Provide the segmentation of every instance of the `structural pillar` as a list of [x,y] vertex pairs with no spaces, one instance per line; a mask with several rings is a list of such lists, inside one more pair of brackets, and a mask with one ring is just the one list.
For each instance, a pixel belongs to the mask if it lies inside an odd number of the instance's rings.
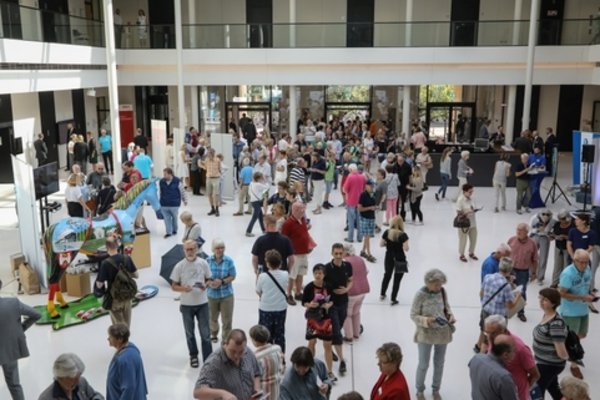
[[530,123],[531,96],[532,96],[533,69],[534,65],[535,48],[537,35],[537,22],[539,11],[540,0],[532,0],[531,5],[529,29],[528,47],[525,86],[522,123],[522,130],[529,129]]
[[289,97],[288,114],[288,118],[289,134],[293,142],[296,140],[297,132],[297,108],[296,87],[294,84],[289,87]]
[[504,124],[505,128],[505,143],[508,144],[512,143],[515,135],[514,130],[514,121],[515,117],[516,105],[517,85],[510,85],[509,87],[506,111],[506,116]]
[[196,1],[192,0],[188,2],[188,15],[189,19],[188,23],[189,23],[187,35],[189,39],[190,48],[196,48],[197,42],[196,36],[199,28],[196,24],[195,17],[196,13],[195,9]]
[[406,20],[405,29],[405,46],[409,48],[412,44],[412,31],[413,25],[412,27],[413,15],[413,1],[415,0],[407,0],[406,5],[406,15],[405,22]]
[[178,127],[185,130],[186,128],[185,105],[185,98],[183,82],[183,65],[182,54],[183,50],[182,23],[181,0],[174,0],[175,18],[176,51],[177,84],[178,112]]
[[512,45],[519,45],[519,41],[521,29],[522,7],[522,0],[515,0],[515,7],[513,17],[513,21],[515,21],[513,24],[513,30]]
[[194,85],[190,87],[191,109],[191,120],[190,125],[195,126],[200,132],[201,130],[199,119],[199,114],[198,91],[198,86]]
[[409,139],[411,135],[410,124],[410,101],[411,95],[410,97],[411,87],[409,86],[404,86],[402,91],[403,91],[402,115],[402,132],[405,132],[407,136],[406,138]]
[[116,167],[113,172],[114,176],[114,182],[120,182],[123,169],[120,168],[122,161],[119,109],[118,88],[115,46],[113,0],[104,0],[103,2],[105,21],[104,26],[106,59],[109,101],[110,125],[110,132],[112,139],[113,165]]
[[296,0],[289,0],[289,40],[290,48],[296,48]]

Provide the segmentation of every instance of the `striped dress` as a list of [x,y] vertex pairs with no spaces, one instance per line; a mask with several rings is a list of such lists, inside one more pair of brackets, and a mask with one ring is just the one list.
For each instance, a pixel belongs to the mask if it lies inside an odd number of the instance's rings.
[[261,368],[262,372],[261,381],[261,385],[263,393],[268,395],[267,399],[276,400],[279,398],[279,387],[285,371],[285,358],[281,350],[280,346],[273,344],[267,344],[267,345],[257,348],[254,353]]

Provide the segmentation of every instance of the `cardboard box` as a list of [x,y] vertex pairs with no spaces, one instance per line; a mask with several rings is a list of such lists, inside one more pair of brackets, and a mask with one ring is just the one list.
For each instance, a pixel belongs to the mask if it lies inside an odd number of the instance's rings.
[[65,274],[66,278],[67,286],[67,292],[69,296],[78,297],[82,297],[86,295],[91,293],[90,272],[79,274]]
[[63,274],[59,283],[60,289],[60,291],[64,293],[67,292],[67,279],[66,274],[67,273]]
[[40,293],[41,289],[40,290],[39,278],[37,274],[30,265],[26,263],[22,263],[19,267],[19,279],[22,286],[24,292],[28,294],[35,294]]
[[131,258],[135,265],[138,269],[147,268],[152,265],[151,254],[150,235],[148,231],[137,233],[133,243],[133,250],[131,254]]
[[26,257],[21,253],[16,253],[11,255],[10,256],[11,273],[13,273],[18,270],[21,264],[26,263]]

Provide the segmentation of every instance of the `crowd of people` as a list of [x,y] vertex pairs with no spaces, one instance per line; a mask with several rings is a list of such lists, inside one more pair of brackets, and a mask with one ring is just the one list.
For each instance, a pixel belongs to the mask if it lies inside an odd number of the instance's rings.
[[[190,128],[179,156],[190,165],[191,175],[166,167],[159,182],[161,207],[165,216],[165,238],[178,234],[178,218],[185,226],[182,240],[185,256],[170,274],[172,291],[178,292],[191,368],[201,368],[192,394],[199,399],[329,399],[333,385],[349,371],[343,344],[351,344],[362,335],[361,306],[370,286],[367,264],[377,262],[370,248],[377,244],[385,248],[384,275],[379,287],[381,302],[386,301],[391,281],[390,305],[397,305],[401,281],[408,268],[409,237],[404,224],[425,225],[421,202],[428,189],[427,178],[434,166],[423,130],[417,122],[408,141],[405,135],[394,135],[385,122],[333,121],[303,121],[304,130],[293,139],[284,134],[278,140],[246,127],[250,120],[233,127],[233,172],[209,145],[209,137]],[[566,345],[570,331],[583,341],[588,332],[589,312],[597,313],[594,279],[600,260],[600,244],[595,224],[592,229],[589,214],[562,211],[556,215],[544,208],[516,226],[516,233],[483,260],[481,271],[479,334],[469,366],[472,399],[540,399],[546,391],[554,399],[582,400],[590,398],[579,364]],[[202,230],[188,210],[179,215],[179,206],[188,202],[187,187],[200,196],[203,180],[210,207],[208,216],[221,216],[223,181],[231,176],[238,195],[236,217],[252,214],[244,234],[251,238],[257,221],[261,231],[251,250],[259,305],[259,323],[245,331],[233,327],[235,260],[225,254],[225,242],[219,238],[211,241],[211,255],[202,252]],[[410,310],[418,352],[415,387],[417,400],[425,399],[427,370],[433,358],[432,399],[441,400],[446,347],[452,342],[456,323],[451,296],[445,291],[446,274],[437,268],[425,272],[422,287],[416,291]],[[87,178],[75,158],[66,195],[71,217],[105,212],[111,200],[102,196],[125,194],[135,183],[152,176],[152,164],[140,139],[123,165],[123,180],[113,187],[103,163],[97,162]],[[117,351],[108,370],[107,399],[146,399],[147,390],[140,350],[129,339],[130,305],[112,302],[109,342]],[[476,254],[478,204],[470,177],[477,172],[469,165],[469,151],[462,151],[455,171],[450,160],[451,148],[445,149],[438,167],[442,184],[434,194],[436,201],[444,200],[451,177],[455,173],[459,182],[455,203],[459,261],[479,260]],[[496,190],[495,212],[506,211],[506,177],[516,175],[516,213],[530,213],[530,172],[553,168],[544,155],[545,148],[538,135],[524,132],[514,146],[523,151],[518,165],[511,165],[502,153],[489,180]],[[370,393],[346,393],[338,399],[410,399],[409,386],[400,368],[404,356],[398,343],[383,343],[375,352],[381,374]],[[346,232],[343,242],[331,243],[331,260],[317,260],[310,254],[318,245],[311,236],[312,224],[335,205],[330,203],[332,191],[339,189],[347,215],[338,228]],[[55,362],[55,382],[49,393],[80,391],[79,398],[103,398],[82,379],[83,363],[75,355],[65,354]],[[524,308],[528,284],[539,284],[539,305],[544,317],[534,328],[530,345],[507,329],[507,321],[514,315],[523,322],[527,321]],[[285,324],[289,307],[299,306],[304,312],[306,345],[290,349],[286,342]],[[107,241],[110,258],[100,266],[97,284],[98,290],[115,279],[109,263],[124,264],[133,275],[136,269],[130,258],[118,254],[118,237]],[[96,209],[85,202],[85,184],[98,189]],[[552,241],[555,247],[552,277],[546,285],[546,270]],[[98,141],[104,157],[108,135],[104,132]],[[317,342],[323,343],[324,360],[315,357]],[[19,399],[18,382],[8,385],[14,398]],[[557,380],[567,363],[572,376]],[[198,350],[195,324],[199,329],[201,345]],[[304,277],[311,271],[312,279],[305,284]],[[144,225],[142,213],[135,224]],[[255,351],[248,347],[248,335]]]

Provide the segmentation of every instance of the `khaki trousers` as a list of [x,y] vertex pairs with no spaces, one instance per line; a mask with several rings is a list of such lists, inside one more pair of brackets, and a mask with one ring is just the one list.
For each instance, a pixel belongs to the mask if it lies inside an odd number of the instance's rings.
[[471,227],[466,230],[458,227],[459,245],[459,254],[464,256],[466,247],[467,237],[469,241],[469,254],[474,254],[477,238],[477,227]]
[[111,319],[113,325],[118,323],[122,323],[130,327],[131,321],[131,310],[132,308],[130,300],[126,301],[119,301],[113,300],[112,306],[110,311],[110,315]]
[[245,201],[249,202],[247,208],[250,213],[251,211],[251,205],[249,195],[249,185],[241,185],[239,189],[239,193],[238,198],[239,202],[238,213],[243,213],[244,200]]
[[234,305],[234,296],[232,295],[227,297],[218,299],[208,299],[209,309],[209,323],[211,335],[212,338],[217,338],[219,331],[219,315],[221,316],[222,334],[222,340],[224,341],[227,336],[232,329],[232,320]]

